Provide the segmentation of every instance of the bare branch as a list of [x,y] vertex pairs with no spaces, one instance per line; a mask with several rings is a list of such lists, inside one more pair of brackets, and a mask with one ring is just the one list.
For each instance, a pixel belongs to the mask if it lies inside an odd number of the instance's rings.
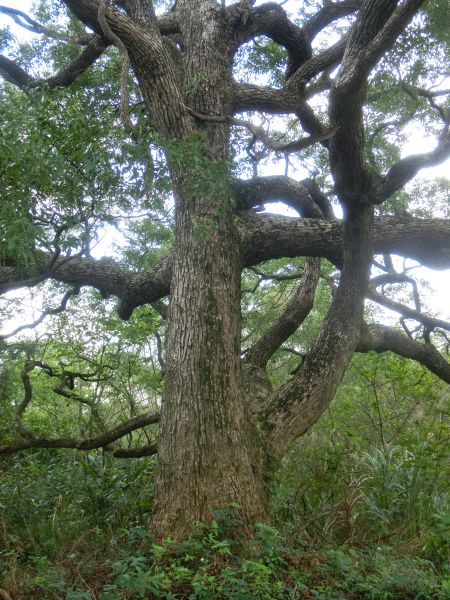
[[420,311],[409,307],[401,303],[395,301],[371,289],[367,297],[371,300],[389,309],[401,314],[404,318],[414,320],[424,325],[429,332],[433,331],[434,329],[439,328],[450,331],[450,323],[444,320],[435,318],[424,314]]
[[31,18],[29,15],[22,11],[14,8],[4,6],[0,6],[0,13],[10,16],[17,25],[33,33],[42,34],[59,41],[71,42],[86,45],[91,40],[92,35],[87,33],[77,37],[72,36],[56,30],[55,28],[48,27]]
[[46,79],[34,79],[28,73],[15,63],[6,57],[0,55],[0,73],[6,80],[22,89],[33,87],[47,87],[52,88],[67,87],[71,84],[100,57],[107,45],[99,36],[93,36],[91,40],[77,58],[71,62],[68,66],[55,75]]
[[114,442],[135,430],[140,429],[148,425],[159,422],[159,412],[146,411],[137,416],[130,419],[107,431],[96,437],[86,439],[64,438],[42,438],[38,437],[21,442],[18,442],[9,446],[0,447],[0,455],[6,455],[13,454],[20,451],[33,448],[62,448],[82,450],[91,450],[101,448],[112,451],[115,456],[117,451],[120,455],[125,451],[121,449],[115,450],[107,447]]
[[447,128],[436,147],[433,151],[421,154],[413,155],[408,156],[398,162],[392,167],[384,178],[377,192],[375,202],[378,204],[383,202],[387,199],[394,193],[399,190],[417,174],[422,169],[438,165],[445,161],[450,155],[450,132]]
[[67,306],[68,300],[73,296],[79,294],[80,289],[78,286],[67,291],[64,295],[61,301],[59,306],[55,308],[45,309],[41,314],[39,318],[32,323],[19,326],[14,329],[14,330],[7,334],[0,334],[0,340],[3,340],[13,336],[25,329],[33,329],[39,325],[47,316],[59,314],[65,310]]
[[279,318],[248,351],[245,356],[245,362],[261,368],[265,368],[268,362],[273,355],[290,336],[299,328],[310,312],[313,306],[316,287],[319,280],[320,270],[320,260],[315,258],[309,258],[306,261],[303,275],[291,300],[283,313]]
[[373,351],[381,353],[382,352],[391,351],[399,355],[416,361],[420,363],[444,381],[450,384],[450,365],[436,349],[432,344],[423,344],[413,340],[399,331],[383,325],[370,325],[363,328],[361,332],[361,336],[356,350],[359,352],[366,352]]
[[306,22],[302,29],[307,39],[311,41],[317,34],[330,24],[336,20],[354,13],[359,9],[362,3],[362,0],[346,0],[339,2],[326,2],[318,12]]
[[270,149],[277,152],[281,152],[287,154],[298,152],[307,148],[315,144],[320,141],[328,140],[336,132],[336,128],[329,128],[318,134],[286,143],[280,142],[272,138],[265,132],[263,128],[255,125],[251,122],[235,118],[229,119],[230,123],[236,126],[244,127],[254,135],[258,139],[266,145]]

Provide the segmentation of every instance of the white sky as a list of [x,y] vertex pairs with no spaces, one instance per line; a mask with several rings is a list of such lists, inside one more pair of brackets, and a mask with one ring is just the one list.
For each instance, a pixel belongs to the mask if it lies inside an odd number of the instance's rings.
[[[436,272],[421,266],[420,270],[411,273],[427,280],[435,291],[432,295],[427,295],[427,302],[431,309],[442,318],[450,320],[450,270]],[[429,151],[433,149],[436,143],[435,139],[427,136],[424,131],[414,131],[411,135],[409,142],[405,145],[402,152],[403,156],[413,153]],[[427,180],[437,177],[449,177],[450,171],[450,159],[445,163],[433,168],[421,170],[420,177]],[[120,236],[116,231],[107,232],[97,249],[96,254],[101,255],[109,249],[113,242],[120,243]],[[0,14],[0,27],[9,25],[14,34],[26,40],[30,34],[23,29],[15,25],[11,18]],[[0,0],[1,5],[19,9],[29,14],[32,0]],[[290,0],[283,5],[286,10],[294,13],[299,0]],[[258,0],[255,4],[262,4],[264,0]],[[278,208],[283,212],[283,205]],[[227,4],[234,3],[227,0]]]

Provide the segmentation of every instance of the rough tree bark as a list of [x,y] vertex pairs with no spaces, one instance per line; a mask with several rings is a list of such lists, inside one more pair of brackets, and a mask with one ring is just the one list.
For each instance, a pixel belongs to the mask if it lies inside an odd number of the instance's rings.
[[[410,179],[420,167],[441,161],[450,151],[449,139],[443,138],[436,152],[399,164],[383,178],[368,168],[364,154],[363,105],[370,71],[401,33],[421,5],[421,0],[347,0],[326,4],[302,28],[290,22],[281,6],[271,3],[248,9],[226,8],[214,0],[178,0],[174,11],[158,20],[150,0],[63,0],[78,18],[95,32],[84,55],[92,62],[113,42],[127,55],[152,122],[161,137],[174,185],[176,204],[175,246],[171,255],[152,271],[129,275],[116,266],[78,257],[65,262],[40,253],[41,279],[50,278],[78,285],[91,285],[122,299],[121,315],[127,319],[136,306],[168,295],[170,285],[170,307],[167,320],[165,386],[161,409],[158,443],[159,467],[151,528],[157,538],[181,538],[195,521],[211,519],[211,511],[236,501],[247,526],[267,517],[268,484],[279,461],[294,439],[305,432],[327,408],[354,351],[391,350],[422,362],[448,381],[448,368],[429,348],[376,328],[363,329],[363,310],[373,253],[400,251],[447,267],[450,239],[447,221],[430,223],[430,243],[416,243],[401,232],[417,230],[422,241],[427,224],[409,218],[373,223],[374,206]],[[331,170],[344,212],[343,225],[335,220],[327,200],[313,181],[295,182],[286,177],[235,181],[229,173],[228,160],[230,127],[234,113],[247,109],[296,114],[306,132],[328,149]],[[241,361],[240,282],[242,268],[273,257],[310,255],[298,292],[280,319]],[[264,370],[270,357],[304,320],[311,308],[320,268],[318,257],[327,257],[342,269],[340,281],[324,324],[307,357],[288,382],[272,391]],[[232,76],[234,54],[242,43],[263,33],[285,47],[289,54],[288,83],[280,90],[234,83]],[[356,20],[342,41],[313,57],[310,44],[316,34],[335,19],[357,12]],[[267,217],[244,211],[272,198],[284,198],[307,220]],[[319,89],[330,89],[329,124],[325,128],[306,100]],[[2,291],[30,284],[26,274],[11,264],[0,268]],[[39,84],[6,58],[0,61],[1,72],[20,88]],[[339,73],[332,82],[325,77],[314,89],[309,82],[341,61]],[[197,152],[202,171],[189,162],[189,152]],[[90,440],[88,447],[103,446],[118,438],[111,436],[106,441]],[[67,82],[54,77],[47,85],[68,85],[72,79],[66,74]],[[62,440],[61,447],[85,447],[72,440]],[[32,438],[11,451],[33,447]],[[305,145],[302,141],[285,148],[286,153]],[[37,440],[33,446],[50,446],[51,440]],[[155,415],[143,415],[144,424],[156,420]],[[223,179],[211,183],[211,169]]]

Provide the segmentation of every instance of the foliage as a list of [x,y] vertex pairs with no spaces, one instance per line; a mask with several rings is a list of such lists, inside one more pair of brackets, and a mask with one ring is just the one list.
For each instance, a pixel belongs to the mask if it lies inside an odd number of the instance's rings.
[[[332,599],[447,598],[450,582],[447,562],[449,547],[448,469],[444,390],[413,364],[407,370],[399,358],[357,356],[331,411],[289,454],[281,468],[273,489],[272,516],[279,529],[259,524],[251,541],[243,539],[238,506],[215,512],[211,525],[197,524],[186,542],[155,545],[146,527],[152,501],[155,462],[144,458],[137,462],[113,460],[106,454],[41,451],[11,458],[1,464],[0,503],[1,537],[0,572],[4,574],[2,585],[18,597],[115,600],[128,597],[145,598],[240,599],[313,598]],[[373,391],[378,389],[378,405]]]
[[[162,545],[154,544],[144,526],[133,524],[115,529],[108,541],[97,532],[95,539],[97,544],[96,563],[84,562],[81,552],[83,534],[70,548],[57,570],[50,562],[49,549],[41,545],[25,558],[26,571],[35,575],[21,579],[20,589],[29,591],[29,598],[40,597],[44,594],[53,594],[57,597],[74,600],[100,598],[104,600],[118,600],[122,598],[165,598],[247,600],[312,598],[331,599],[343,598],[392,599],[400,597],[409,598],[446,598],[446,580],[440,580],[431,563],[423,559],[400,556],[389,546],[366,547],[363,551],[344,546],[334,548],[312,549],[304,541],[293,546],[275,528],[257,524],[252,540],[239,542],[232,533],[243,526],[239,519],[237,505],[218,513],[210,525],[196,524],[190,537],[181,544],[168,540]],[[18,555],[4,550],[1,555],[3,566],[12,567],[19,559]],[[98,549],[99,542],[104,543],[109,555],[114,556],[105,562]],[[71,570],[76,565],[76,583],[70,584]],[[38,587],[40,596],[33,593]],[[6,580],[11,586],[12,578]]]

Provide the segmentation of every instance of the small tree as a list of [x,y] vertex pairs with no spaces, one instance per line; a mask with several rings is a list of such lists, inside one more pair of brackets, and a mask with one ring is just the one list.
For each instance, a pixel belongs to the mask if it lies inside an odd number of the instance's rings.
[[[211,510],[236,501],[247,525],[266,518],[269,486],[273,473],[294,440],[306,432],[329,406],[354,351],[390,351],[418,361],[449,383],[450,366],[432,342],[434,332],[448,332],[450,324],[422,313],[415,283],[405,270],[399,272],[391,253],[437,268],[450,268],[450,220],[433,217],[425,191],[403,190],[421,168],[441,163],[450,153],[447,110],[442,82],[446,49],[445,3],[419,0],[351,0],[306,2],[291,20],[280,3],[243,1],[227,6],[214,0],[179,0],[171,7],[147,0],[41,0],[34,19],[17,9],[0,8],[25,28],[42,36],[44,42],[21,46],[15,59],[0,56],[0,70],[6,82],[1,91],[3,126],[1,291],[51,282],[69,285],[59,307],[43,314],[61,312],[82,287],[90,286],[119,300],[118,314],[127,321],[136,308],[152,303],[166,321],[163,359],[160,335],[157,342],[165,373],[161,412],[146,412],[90,438],[51,438],[39,436],[21,420],[32,399],[31,371],[37,368],[58,379],[55,393],[75,400],[74,381],[96,377],[44,363],[30,356],[21,373],[25,396],[16,411],[15,427],[22,439],[0,449],[2,455],[34,447],[103,448],[123,457],[158,453],[159,463],[151,528],[157,537],[181,537],[195,520],[208,520]],[[266,275],[256,265],[283,257],[304,257],[297,287],[283,313],[259,336],[241,340],[241,274],[250,267],[260,283]],[[310,314],[321,273],[321,258],[334,265],[324,275],[333,285],[332,299],[315,339],[294,350],[304,355],[301,364],[273,390],[267,374],[268,363]],[[140,217],[134,231],[141,241],[122,263],[90,256],[98,225],[123,222],[126,214]],[[387,306],[418,325],[414,332],[364,322],[365,298]],[[437,138],[433,151],[400,158],[401,143],[408,127],[419,123]],[[125,435],[159,420],[158,441],[141,448],[119,448],[113,444]],[[278,199],[297,211],[299,218],[257,213],[256,207]],[[382,291],[413,285],[414,309]],[[269,160],[285,161],[286,175],[259,176],[258,168]],[[299,166],[303,160],[312,176],[301,180],[287,176],[289,165]],[[245,83],[250,74],[265,78],[267,85]],[[39,68],[57,73],[38,79],[32,76]],[[334,217],[333,203],[341,205],[343,219]],[[444,184],[434,188],[433,197],[446,192]],[[173,226],[169,213],[174,201]]]

